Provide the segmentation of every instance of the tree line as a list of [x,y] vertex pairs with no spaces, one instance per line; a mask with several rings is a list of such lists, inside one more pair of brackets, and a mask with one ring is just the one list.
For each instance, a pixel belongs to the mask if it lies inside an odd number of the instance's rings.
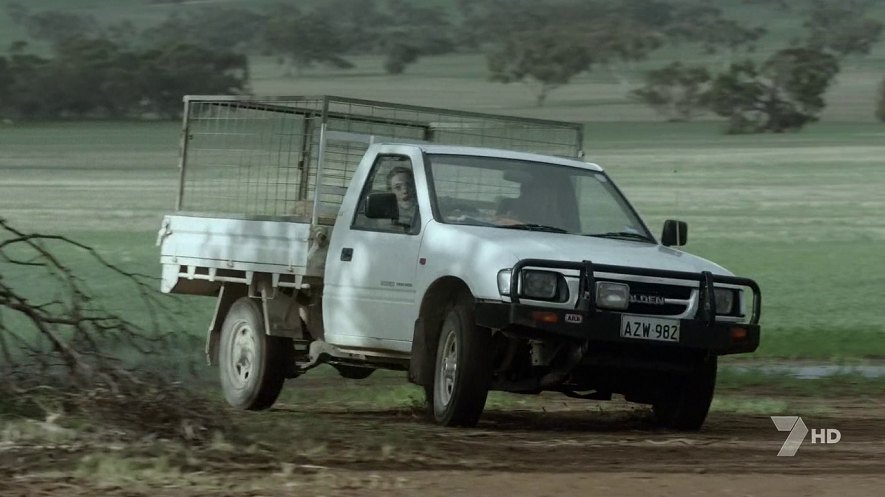
[[441,8],[420,6],[404,0],[332,0],[308,9],[282,3],[258,10],[214,6],[176,11],[159,24],[141,30],[129,21],[104,26],[91,16],[53,10],[35,12],[21,2],[6,3],[5,13],[27,33],[30,42],[16,41],[0,59],[0,116],[20,118],[69,117],[175,117],[181,112],[181,95],[190,93],[233,94],[249,92],[249,55],[274,55],[288,75],[318,65],[351,68],[350,55],[384,54],[384,71],[396,75],[423,56],[447,53],[456,49],[456,29]]
[[[89,16],[60,11],[32,11],[22,3],[7,3],[6,12],[43,51],[17,41],[0,60],[0,114],[12,117],[176,117],[181,111],[180,96],[189,93],[247,93],[249,89],[249,55],[274,56],[285,74],[297,74],[317,64],[350,69],[352,55],[380,54],[384,72],[398,75],[422,57],[455,52],[484,53],[491,80],[503,83],[521,82],[532,88],[537,105],[543,105],[553,91],[589,71],[607,71],[621,82],[628,93],[636,64],[659,55],[661,49],[702,51],[710,55],[708,67],[675,62],[644,74],[642,86],[628,94],[671,120],[687,120],[709,111],[727,118],[730,132],[782,131],[799,128],[815,120],[825,105],[823,97],[846,58],[864,56],[881,38],[883,24],[868,17],[868,0],[785,0],[767,4],[770,9],[794,9],[781,15],[805,16],[804,35],[760,62],[751,55],[767,32],[764,27],[730,20],[722,9],[705,2],[675,2],[671,0],[456,0],[452,10],[406,0],[330,0],[307,6],[281,3],[254,10],[219,6],[178,10],[160,23],[140,30],[130,21],[105,26]],[[885,80],[874,112],[885,121]]]
[[[805,35],[760,62],[748,59],[732,63],[720,72],[712,72],[707,67],[674,62],[662,68],[647,72],[644,77],[644,86],[630,93],[634,98],[647,104],[671,121],[689,120],[699,113],[708,110],[728,119],[727,131],[732,133],[793,131],[817,120],[825,106],[824,93],[830,87],[845,60],[866,56],[882,37],[883,23],[868,17],[868,2],[857,0],[836,1],[826,0],[812,0],[804,25]],[[875,100],[874,114],[885,122],[885,78],[883,80]]]

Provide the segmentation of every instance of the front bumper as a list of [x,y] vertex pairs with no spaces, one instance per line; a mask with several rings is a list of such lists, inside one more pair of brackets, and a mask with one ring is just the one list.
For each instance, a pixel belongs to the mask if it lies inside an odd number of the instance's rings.
[[477,324],[486,328],[497,329],[522,337],[540,340],[558,339],[579,342],[606,342],[646,348],[651,347],[663,349],[684,348],[701,350],[720,355],[753,352],[759,346],[760,334],[760,325],[718,322],[708,324],[700,320],[680,319],[680,335],[678,341],[659,341],[621,336],[621,313],[597,311],[590,313],[580,313],[576,311],[497,302],[478,302],[475,311]]
[[[719,355],[752,352],[758,347],[760,338],[761,292],[758,285],[751,279],[731,276],[714,275],[709,272],[696,273],[622,266],[594,264],[590,261],[574,262],[537,259],[523,259],[512,268],[510,292],[511,302],[478,302],[476,309],[477,325],[540,340],[555,338],[579,341],[619,343],[627,347],[665,349],[691,349],[705,351]],[[680,333],[678,341],[661,341],[621,336],[621,319],[628,314],[599,309],[595,305],[596,272],[629,275],[649,278],[680,279],[698,282],[700,301],[696,315],[688,319],[679,319]],[[578,299],[574,309],[558,309],[520,303],[518,291],[521,271],[526,267],[575,270],[579,271]],[[752,290],[752,312],[748,323],[718,322],[714,294],[714,283],[743,286]],[[667,316],[644,316],[659,319],[674,319]]]

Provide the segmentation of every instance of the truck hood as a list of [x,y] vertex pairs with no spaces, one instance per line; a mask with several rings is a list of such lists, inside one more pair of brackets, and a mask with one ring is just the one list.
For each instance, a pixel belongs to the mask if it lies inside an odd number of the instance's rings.
[[514,264],[519,260],[533,258],[572,261],[590,260],[594,263],[691,272],[709,271],[714,274],[733,275],[726,269],[710,261],[684,252],[660,245],[643,242],[531,231],[468,226],[450,226],[473,238],[481,245],[499,247],[502,252],[508,252]]

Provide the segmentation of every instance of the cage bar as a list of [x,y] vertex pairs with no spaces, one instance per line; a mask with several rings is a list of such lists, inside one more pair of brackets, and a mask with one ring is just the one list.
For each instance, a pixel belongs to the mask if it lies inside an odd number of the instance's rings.
[[345,192],[362,156],[371,143],[428,143],[505,149],[570,157],[582,157],[583,125],[572,123],[398,104],[333,96],[298,97],[186,96],[180,161],[181,173],[177,210],[189,214],[261,219],[269,218],[316,224],[332,224]]

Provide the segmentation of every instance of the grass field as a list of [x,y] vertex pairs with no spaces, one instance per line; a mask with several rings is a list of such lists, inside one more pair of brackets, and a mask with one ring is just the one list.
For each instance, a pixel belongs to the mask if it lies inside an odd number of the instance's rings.
[[[649,122],[631,123],[591,123],[587,128],[588,158],[605,166],[656,232],[667,218],[685,219],[690,225],[688,251],[717,261],[738,274],[756,279],[764,290],[763,341],[757,356],[832,359],[885,357],[885,326],[881,319],[881,290],[885,275],[881,247],[885,239],[885,198],[880,191],[885,182],[885,127],[865,124],[818,124],[799,134],[768,136],[724,136],[707,123],[677,125]],[[0,135],[0,213],[25,230],[68,235],[98,248],[113,261],[133,271],[159,275],[158,254],[154,243],[161,216],[172,208],[176,187],[178,123],[32,123],[5,127]],[[200,336],[206,327],[212,299],[192,298],[193,310],[179,320],[182,328]],[[92,286],[113,307],[127,312],[138,304],[119,297],[122,286],[95,281]],[[45,289],[41,281],[27,282],[35,296]],[[25,278],[17,269],[3,267],[4,276]],[[83,254],[68,253],[72,262],[85,264]]]
[[[627,86],[606,68],[598,68],[554,92],[545,107],[538,108],[526,85],[489,83],[482,54],[461,54],[424,58],[399,77],[384,75],[380,57],[356,57],[354,70],[310,69],[298,78],[286,78],[271,58],[252,57],[252,90],[259,94],[288,95],[334,94],[435,106],[585,122],[587,159],[605,166],[656,232],[668,217],[690,222],[688,250],[760,282],[764,294],[763,342],[757,356],[819,359],[885,357],[885,325],[881,318],[881,298],[885,272],[881,248],[885,238],[885,163],[885,126],[872,120],[873,92],[885,73],[885,43],[880,43],[869,57],[848,60],[828,96],[822,122],[799,133],[765,136],[727,136],[720,133],[721,124],[707,116],[696,123],[663,124],[650,110],[626,98]],[[159,275],[155,239],[161,216],[172,208],[177,186],[178,122],[21,122],[0,125],[0,214],[24,230],[66,234],[98,248],[111,260],[133,270]],[[67,8],[111,23],[129,17],[142,27],[159,21],[174,9],[201,6],[207,2],[186,2],[184,6],[135,0],[114,2],[44,0],[31,9]],[[770,33],[759,46],[758,56],[775,51],[798,33],[804,13],[775,11],[763,5],[724,0],[720,2],[733,17],[768,26]],[[658,52],[653,59],[620,71],[633,83],[640,71],[677,59],[713,63],[715,59],[678,47]],[[182,329],[200,336],[204,331],[212,305],[211,299],[194,298],[190,313],[176,319]],[[98,278],[94,289],[113,307],[141,318],[137,304],[120,296],[124,287]],[[0,13],[0,46],[23,35]],[[99,270],[73,251],[64,255],[97,278]],[[44,281],[27,282],[34,296],[49,289]],[[18,269],[2,267],[5,277],[26,278]],[[885,18],[885,3],[870,11],[876,18]],[[244,0],[230,0],[224,6],[247,5]]]

